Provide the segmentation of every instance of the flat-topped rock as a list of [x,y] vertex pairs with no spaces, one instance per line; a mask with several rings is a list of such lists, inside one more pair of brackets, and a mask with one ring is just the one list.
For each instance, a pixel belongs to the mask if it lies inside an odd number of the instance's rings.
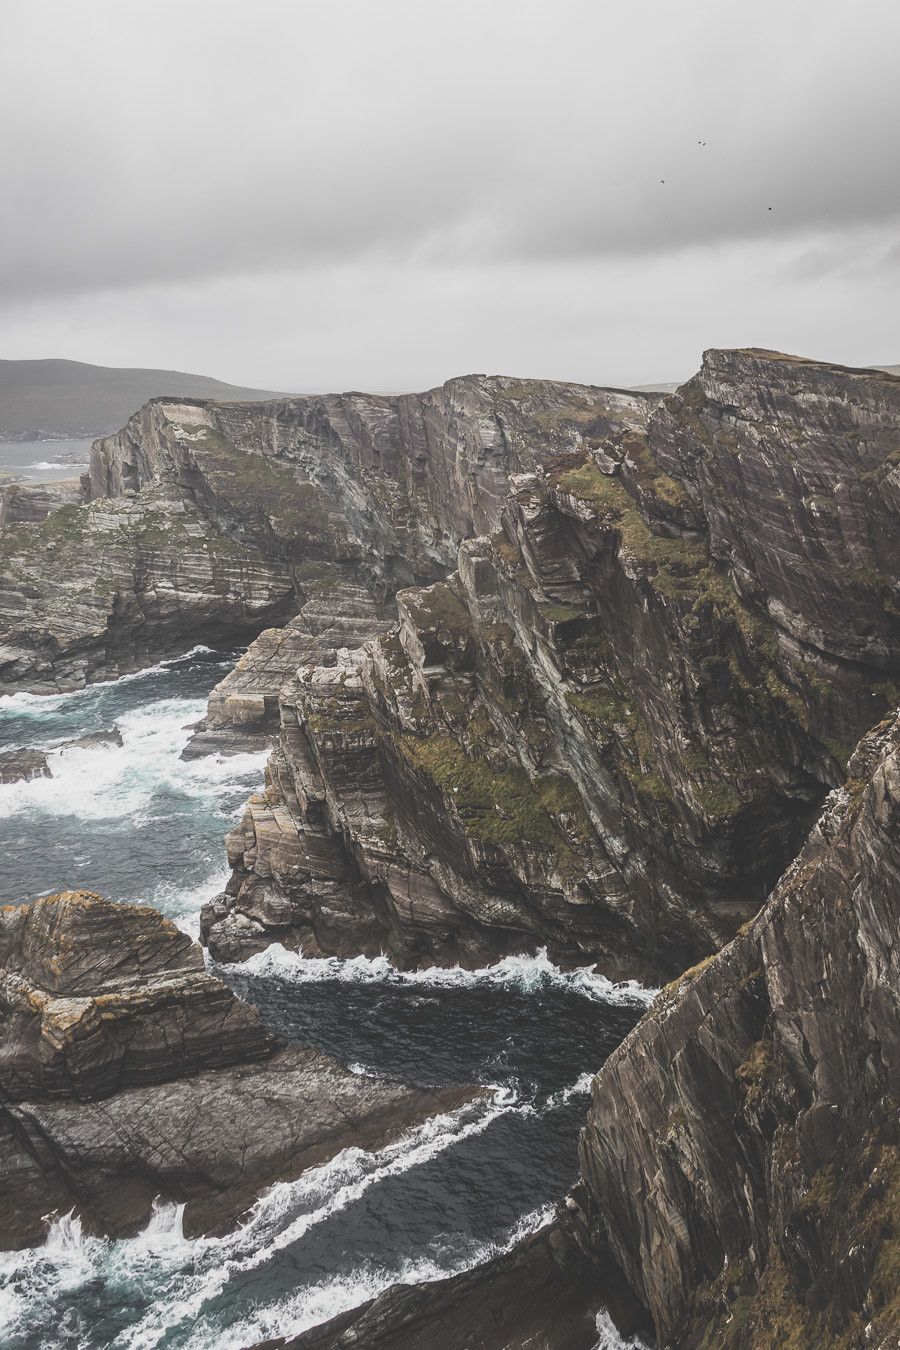
[[40,1242],[46,1230],[45,1215],[75,1209],[91,1231],[118,1235],[133,1232],[149,1219],[156,1198],[186,1203],[186,1231],[194,1233],[231,1224],[273,1181],[293,1179],[348,1146],[374,1148],[436,1113],[460,1108],[476,1094],[470,1089],[422,1090],[353,1073],[314,1048],[280,1045],[261,1023],[258,1012],[205,970],[202,948],[152,908],[114,904],[84,891],[66,892],[26,905],[0,908],[0,1249]]

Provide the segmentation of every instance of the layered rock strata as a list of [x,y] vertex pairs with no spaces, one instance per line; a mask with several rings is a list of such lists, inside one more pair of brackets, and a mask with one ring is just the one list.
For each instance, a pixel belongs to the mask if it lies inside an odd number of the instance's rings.
[[468,1090],[424,1091],[351,1073],[315,1049],[279,1045],[261,1024],[257,1011],[238,1000],[222,982],[206,973],[200,948],[153,909],[114,905],[86,892],[65,892],[28,905],[0,908],[0,1248],[36,1244],[46,1232],[45,1216],[76,1210],[91,1231],[121,1236],[145,1224],[157,1199],[186,1203],[186,1232],[217,1230],[235,1220],[265,1187],[326,1161],[345,1146],[376,1146],[438,1111],[452,1109],[473,1095]]
[[37,749],[23,748],[0,753],[0,784],[7,784],[22,781],[30,781],[37,778],[50,778],[52,774],[45,754]]
[[578,1193],[591,1243],[605,1263],[611,1256],[654,1319],[660,1345],[750,1350],[785,1344],[800,1350],[895,1346],[899,1327],[900,1179],[897,1124],[900,1048],[900,716],[889,719],[864,738],[850,760],[847,783],[830,794],[813,832],[760,914],[725,950],[668,987],[595,1078],[588,1121],[581,1140],[582,1185]]
[[344,674],[309,663],[280,693],[282,733],[265,787],[228,843],[234,874],[226,895],[206,911],[203,930],[212,950],[232,959],[276,938],[312,951],[387,951],[401,964],[460,961],[474,966],[540,942],[565,961],[599,960],[605,968],[653,978],[716,948],[753,914],[812,823],[827,787],[840,780],[850,747],[896,693],[898,613],[897,551],[889,533],[897,514],[900,381],[753,352],[708,354],[700,375],[672,398],[613,419],[600,392],[574,392],[568,405],[531,414],[555,452],[533,457],[530,471],[511,474],[494,533],[463,541],[449,580],[398,592],[398,628],[345,661]]
[[166,484],[156,484],[139,494],[62,507],[39,522],[14,524],[0,532],[0,685],[6,693],[20,688],[44,694],[77,687],[99,678],[109,679],[195,642],[234,642],[242,633],[252,636],[269,620],[288,617],[294,606],[294,589],[289,565],[249,543],[236,542],[217,528],[186,497]]
[[19,523],[38,523],[63,506],[80,504],[82,500],[82,486],[78,478],[44,484],[28,483],[12,483],[0,488],[0,528]]
[[294,678],[299,667],[334,663],[340,649],[354,650],[389,626],[384,609],[365,586],[358,585],[335,568],[311,562],[298,570],[297,592],[298,612],[285,627],[265,629],[210,694],[207,715],[181,756],[186,760],[213,751],[232,753],[271,745],[279,730],[279,691]]
[[[483,962],[545,943],[557,957],[656,979],[721,945],[757,908],[808,829],[858,737],[895,699],[900,649],[896,527],[900,379],[751,351],[708,353],[698,377],[667,398],[560,384],[469,376],[422,395],[324,397],[244,404],[154,401],[93,451],[86,504],[4,532],[0,546],[14,562],[0,593],[7,685],[48,688],[117,671],[154,645],[261,628],[276,610],[305,616],[280,638],[269,633],[211,701],[208,728],[195,746],[258,743],[281,726],[265,788],[228,844],[234,877],[203,922],[212,950],[233,958],[276,939],[322,951],[388,951],[399,963]],[[359,623],[342,633],[319,630],[330,584],[365,600]],[[397,629],[372,643],[371,613],[382,621],[397,603]],[[168,534],[172,520],[188,527],[175,549]],[[146,534],[154,511],[170,522]]]

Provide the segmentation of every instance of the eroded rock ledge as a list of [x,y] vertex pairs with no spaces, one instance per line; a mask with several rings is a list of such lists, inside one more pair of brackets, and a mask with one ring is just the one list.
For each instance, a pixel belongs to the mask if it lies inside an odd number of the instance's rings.
[[455,1109],[474,1094],[468,1090],[426,1091],[354,1074],[315,1049],[282,1046],[262,1027],[257,1011],[236,998],[224,983],[206,973],[201,948],[156,912],[144,907],[112,904],[88,892],[66,892],[26,905],[0,908],[0,1249],[37,1244],[47,1231],[44,1216],[76,1210],[89,1230],[119,1237],[145,1225],[156,1199],[186,1202],[185,1229],[190,1234],[226,1227],[272,1182],[293,1178],[349,1146],[376,1147],[437,1112]]

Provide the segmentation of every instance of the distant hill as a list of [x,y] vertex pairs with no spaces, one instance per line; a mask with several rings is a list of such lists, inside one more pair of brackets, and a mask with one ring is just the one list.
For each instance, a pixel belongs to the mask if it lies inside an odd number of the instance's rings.
[[63,436],[74,437],[103,435],[119,429],[135,411],[150,398],[161,396],[189,396],[230,401],[263,399],[278,396],[269,391],[234,386],[205,376],[165,370],[106,367],[59,359],[37,360],[0,360],[0,440],[24,440]]

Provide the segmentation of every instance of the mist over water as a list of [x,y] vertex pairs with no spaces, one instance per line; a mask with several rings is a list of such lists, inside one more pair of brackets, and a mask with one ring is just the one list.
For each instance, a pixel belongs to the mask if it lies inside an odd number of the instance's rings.
[[[589,971],[560,972],[545,955],[508,959],[484,971],[442,970],[400,973],[382,959],[307,959],[274,946],[243,965],[217,968],[240,996],[257,1004],[266,1023],[285,1039],[316,1045],[358,1072],[372,1072],[424,1085],[483,1084],[486,1098],[427,1122],[376,1153],[351,1148],[292,1183],[277,1185],[259,1199],[241,1227],[222,1238],[183,1238],[180,1206],[161,1205],[145,1232],[118,1242],[87,1235],[75,1217],[55,1216],[43,1248],[0,1256],[0,1344],[13,1350],[175,1347],[218,1350],[297,1332],[358,1304],[394,1282],[436,1279],[486,1260],[551,1218],[554,1206],[575,1178],[578,1129],[584,1117],[591,1074],[634,1024],[648,996],[637,985],[615,986]],[[151,903],[194,932],[200,907],[227,879],[222,837],[261,782],[265,756],[212,757],[186,763],[178,759],[213,687],[236,655],[199,650],[112,683],[46,699],[22,694],[0,700],[0,745],[41,747],[48,755],[54,778],[0,787],[0,894],[20,903],[60,888],[88,886],[116,899]],[[65,740],[116,725],[123,735],[122,747],[62,749]],[[598,1347],[622,1346],[611,1326],[598,1324]]]

